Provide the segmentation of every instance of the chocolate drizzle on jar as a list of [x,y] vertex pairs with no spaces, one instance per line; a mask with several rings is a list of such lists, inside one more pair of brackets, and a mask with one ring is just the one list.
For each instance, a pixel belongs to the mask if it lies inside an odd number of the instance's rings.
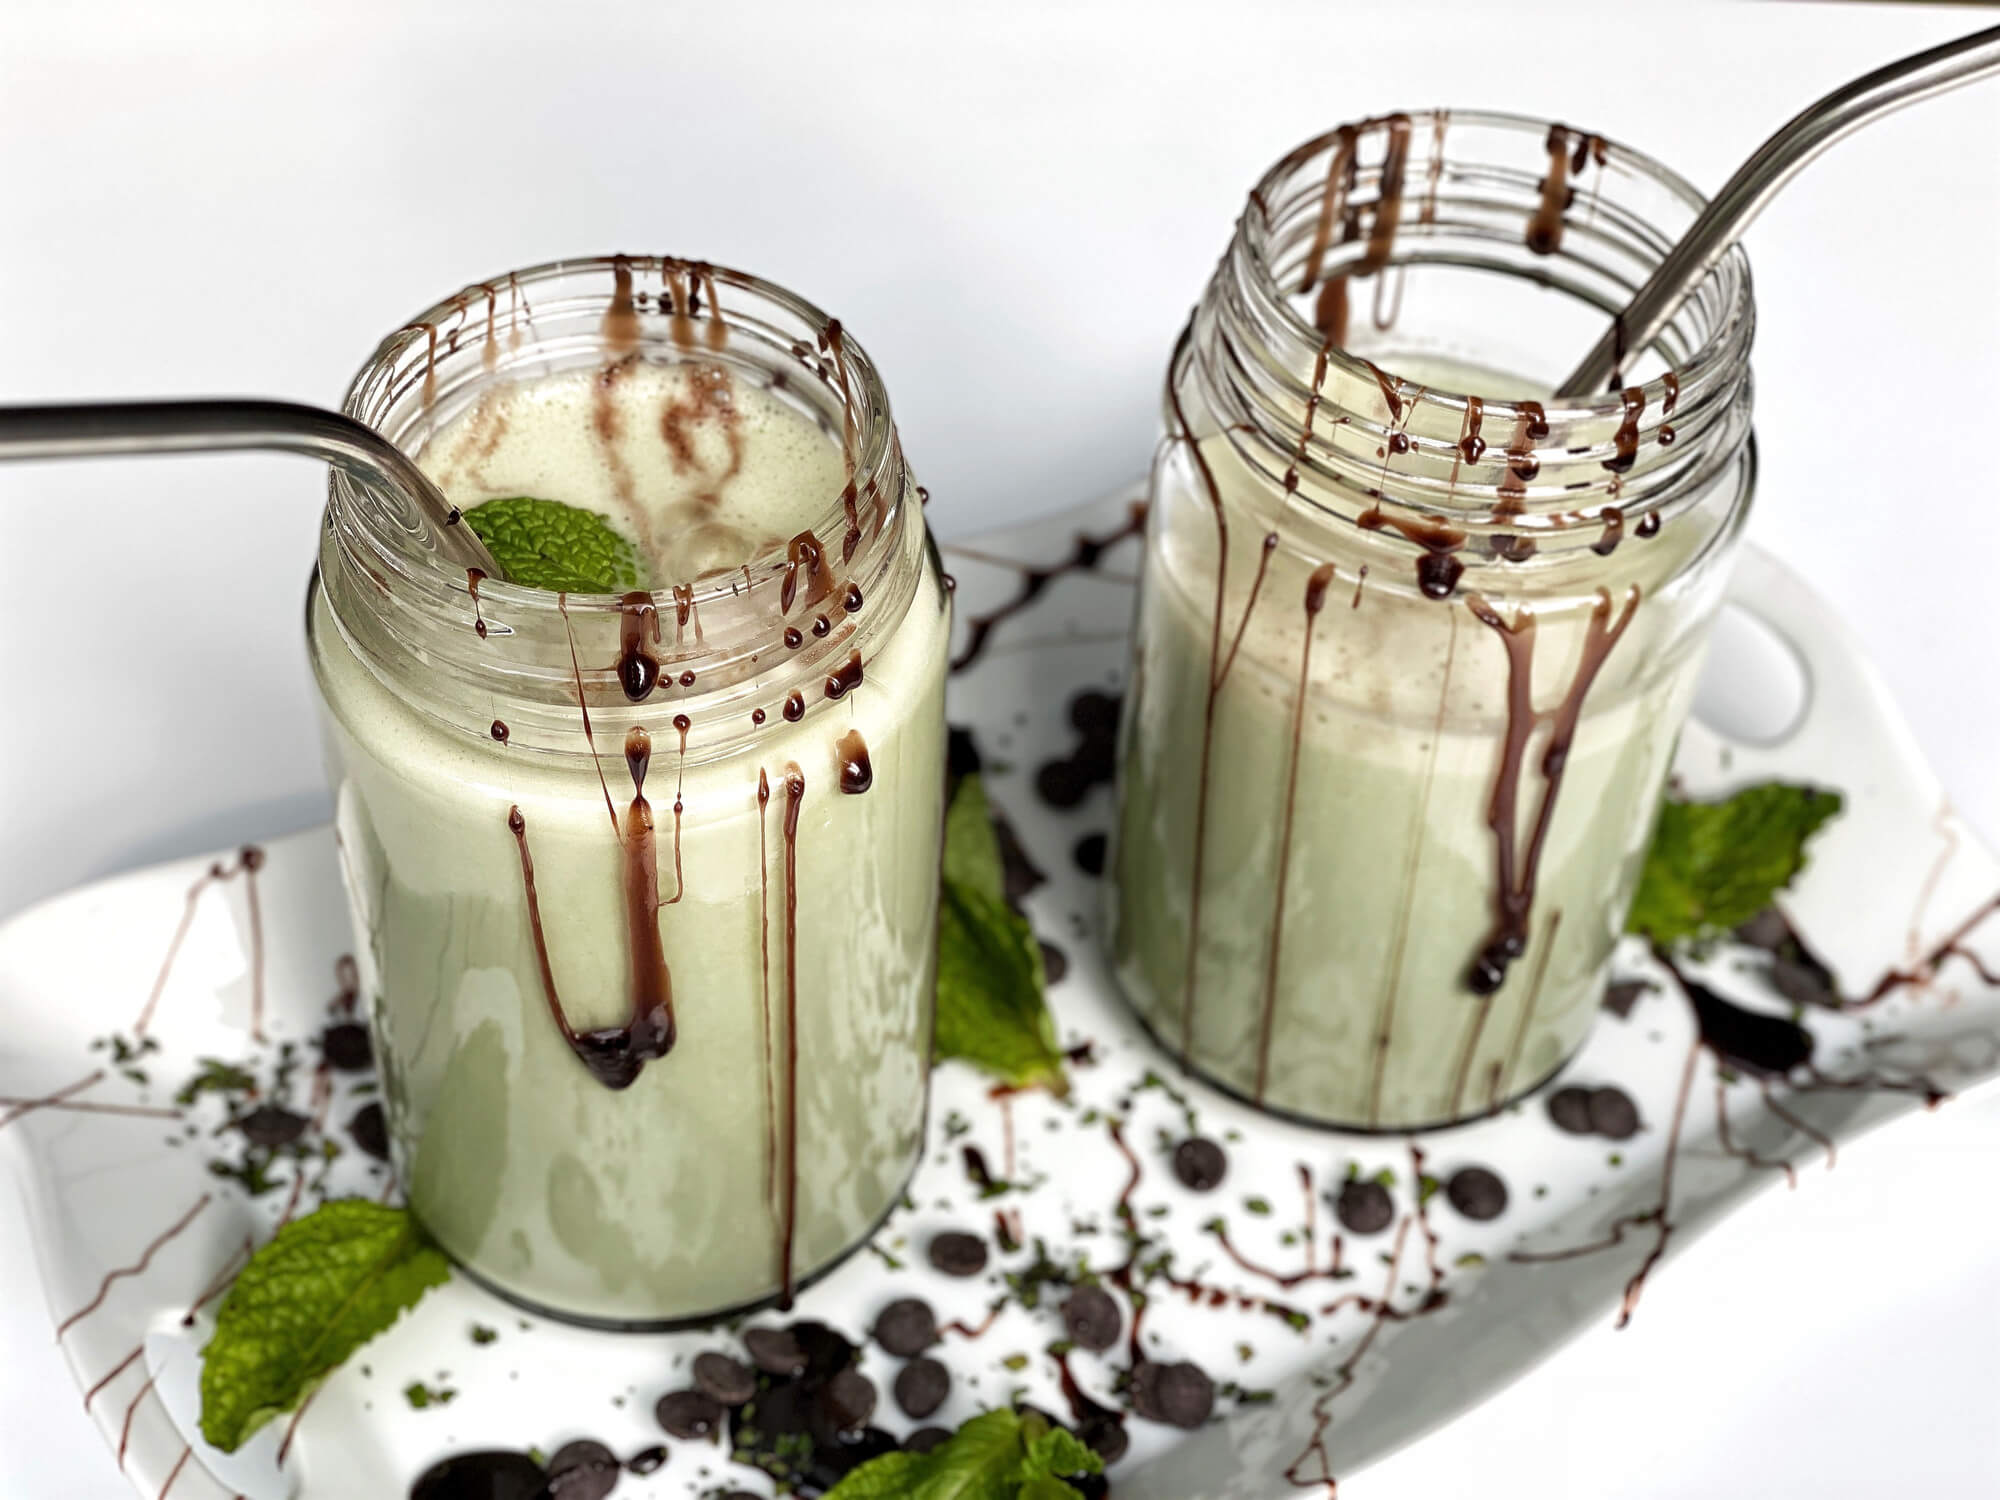
[[1277,859],[1277,879],[1257,1045],[1257,1063],[1253,1097],[1261,1104],[1267,1087],[1270,1046],[1277,1004],[1287,890],[1307,700],[1310,687],[1310,662],[1315,626],[1337,572],[1331,563],[1322,563],[1309,576],[1303,596],[1303,627],[1299,669],[1290,728],[1291,742]]
[[1601,589],[1592,608],[1575,674],[1557,707],[1548,717],[1549,737],[1540,761],[1543,789],[1525,851],[1519,845],[1521,790],[1530,739],[1543,719],[1533,704],[1533,661],[1536,619],[1526,607],[1518,608],[1511,623],[1480,595],[1468,595],[1467,605],[1472,614],[1500,637],[1508,662],[1508,717],[1487,814],[1495,845],[1495,920],[1468,974],[1466,984],[1475,995],[1492,995],[1505,983],[1509,966],[1525,952],[1540,863],[1584,701],[1601,667],[1630,624],[1642,595],[1635,583],[1614,621],[1611,593]]

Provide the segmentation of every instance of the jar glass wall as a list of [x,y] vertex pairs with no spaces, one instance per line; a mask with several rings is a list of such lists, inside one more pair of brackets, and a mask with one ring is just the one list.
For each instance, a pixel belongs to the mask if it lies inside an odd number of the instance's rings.
[[879,378],[838,324],[783,290],[721,267],[616,256],[548,266],[468,288],[391,336],[354,383],[346,408],[414,453],[456,504],[524,494],[600,508],[635,539],[646,588],[628,594],[561,595],[453,571],[396,503],[333,479],[308,623],[336,792],[337,832],[376,1038],[395,1165],[415,1212],[463,1268],[504,1294],[560,1316],[612,1325],[661,1325],[779,1298],[862,1242],[897,1199],[921,1149],[929,1062],[945,732],[942,701],[949,607]]
[[1540,1083],[1579,1046],[1595,1013],[1751,489],[1748,271],[1734,252],[1607,397],[1571,402],[1544,397],[1701,207],[1691,187],[1635,152],[1543,121],[1417,114],[1347,126],[1300,147],[1262,179],[1170,365],[1120,755],[1120,803],[1107,924],[1120,983],[1159,1041],[1215,1082],[1274,1111],[1349,1128],[1411,1129],[1479,1116]]

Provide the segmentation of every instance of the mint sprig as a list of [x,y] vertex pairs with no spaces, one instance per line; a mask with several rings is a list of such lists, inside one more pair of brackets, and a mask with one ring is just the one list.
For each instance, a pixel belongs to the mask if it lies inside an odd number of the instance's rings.
[[335,1200],[281,1228],[245,1265],[220,1306],[215,1332],[204,1351],[201,1378],[201,1430],[208,1443],[232,1453],[265,1421],[296,1406],[312,1385],[389,1326],[428,1291],[450,1278],[447,1259],[405,1210],[358,1199]]
[[1072,1500],[1079,1492],[1063,1481],[1066,1477],[1101,1473],[1102,1461],[1069,1431],[1052,1425],[1042,1415],[1002,1409],[985,1413],[966,1422],[950,1439],[928,1453],[895,1452],[878,1457],[854,1469],[829,1491],[824,1500],[1005,1500]]
[[463,511],[463,517],[505,571],[509,582],[552,591],[580,593],[619,593],[642,587],[637,550],[597,512],[560,502],[523,496],[490,500]]
[[1045,998],[1046,982],[1040,946],[1027,920],[1007,903],[999,843],[979,775],[962,777],[947,810],[943,882],[940,905],[935,1051],[938,1059],[964,1059],[1013,1088],[1044,1087],[1061,1096],[1069,1090],[1065,1062]]
[[1752,785],[1719,802],[1664,801],[1626,927],[1662,948],[1727,932],[1763,911],[1805,866],[1807,840],[1842,809],[1840,794],[1811,786],[1773,782]]

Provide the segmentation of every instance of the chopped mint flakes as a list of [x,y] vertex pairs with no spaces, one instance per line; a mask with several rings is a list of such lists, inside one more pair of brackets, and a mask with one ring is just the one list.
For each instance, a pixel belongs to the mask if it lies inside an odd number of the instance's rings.
[[597,512],[554,501],[521,496],[488,501],[465,510],[463,516],[513,583],[553,591],[581,593],[618,593],[642,587],[637,550]]
[[1756,916],[1796,877],[1805,864],[1807,840],[1843,808],[1840,794],[1823,789],[1774,782],[1751,786],[1720,802],[1664,801],[1627,926],[1659,947],[1719,935]]

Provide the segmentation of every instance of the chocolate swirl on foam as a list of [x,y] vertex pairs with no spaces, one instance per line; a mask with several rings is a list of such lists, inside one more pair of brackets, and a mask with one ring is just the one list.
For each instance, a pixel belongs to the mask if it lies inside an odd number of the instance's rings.
[[[843,449],[847,479],[808,531],[772,543],[744,566],[691,579],[663,579],[652,593],[564,596],[483,578],[475,598],[462,569],[447,569],[413,543],[408,516],[337,477],[332,483],[319,563],[331,586],[373,593],[370,609],[343,611],[339,624],[362,660],[419,714],[487,735],[493,697],[505,697],[511,746],[579,757],[587,753],[578,725],[578,688],[611,746],[635,723],[659,727],[664,696],[691,716],[690,765],[730,754],[780,715],[791,691],[817,688],[858,650],[865,661],[908,606],[917,577],[898,563],[907,517],[919,514],[885,391],[872,362],[835,319],[785,290],[736,270],[667,257],[617,256],[554,263],[471,286],[431,308],[386,340],[349,390],[344,409],[411,450],[502,381],[572,368],[605,369],[632,355],[695,361],[772,392],[810,417]],[[414,657],[427,663],[421,695],[399,680],[397,665]]]

